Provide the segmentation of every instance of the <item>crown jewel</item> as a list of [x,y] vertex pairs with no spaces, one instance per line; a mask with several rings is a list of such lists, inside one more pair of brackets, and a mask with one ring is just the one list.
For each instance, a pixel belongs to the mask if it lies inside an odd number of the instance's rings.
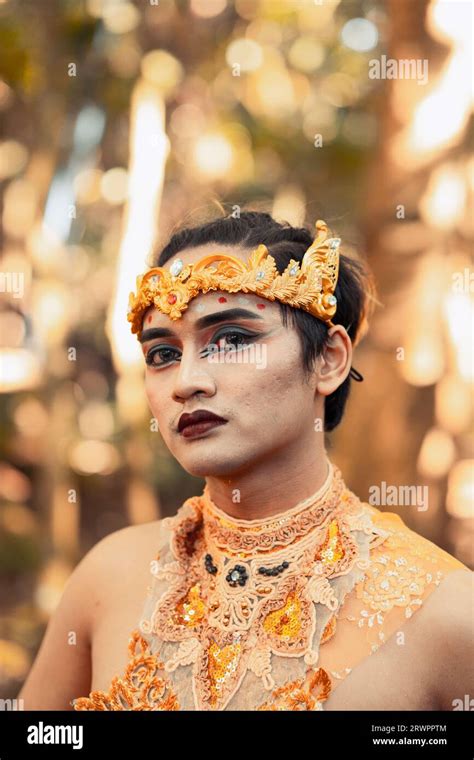
[[276,299],[292,307],[303,309],[331,326],[337,306],[337,300],[334,294],[338,276],[340,238],[328,237],[328,227],[324,221],[318,220],[315,225],[317,233],[313,243],[306,251],[301,262],[291,259],[283,273],[279,274],[275,261],[264,244],[260,244],[250,255],[247,262],[230,255],[216,253],[206,256],[195,263],[187,265],[178,257],[167,271],[162,267],[155,267],[136,278],[137,293],[130,292],[127,318],[131,325],[132,333],[139,333],[142,328],[143,315],[150,306],[154,306],[173,320],[179,319],[191,300],[200,293],[205,293],[211,290],[252,293],[272,301]]

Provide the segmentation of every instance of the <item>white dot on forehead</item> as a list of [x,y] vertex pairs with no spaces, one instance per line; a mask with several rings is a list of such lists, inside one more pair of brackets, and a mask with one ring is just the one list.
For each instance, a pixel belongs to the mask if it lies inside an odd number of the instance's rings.
[[192,312],[202,312],[206,309],[205,304],[201,303],[195,303],[191,308],[190,306],[188,310]]
[[251,303],[249,299],[245,297],[239,297],[237,302],[243,305],[246,305]]

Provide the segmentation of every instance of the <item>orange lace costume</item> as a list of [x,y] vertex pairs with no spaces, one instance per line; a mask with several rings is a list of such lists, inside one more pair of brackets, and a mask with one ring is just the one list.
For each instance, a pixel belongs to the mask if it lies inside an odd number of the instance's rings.
[[467,567],[440,548],[408,528],[397,514],[384,512],[362,501],[345,486],[339,469],[328,461],[329,473],[322,488],[290,510],[262,520],[238,520],[230,517],[211,502],[206,486],[202,495],[186,500],[175,516],[160,521],[160,543],[152,568],[152,579],[139,628],[133,632],[129,646],[130,660],[123,676],[114,678],[108,692],[96,691],[72,701],[75,710],[322,710],[326,699],[359,662],[378,649],[418,608],[449,572]]

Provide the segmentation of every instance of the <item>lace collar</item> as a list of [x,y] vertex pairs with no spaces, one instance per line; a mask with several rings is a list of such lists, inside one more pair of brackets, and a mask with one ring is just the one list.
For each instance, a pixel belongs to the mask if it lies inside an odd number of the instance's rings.
[[284,547],[288,547],[315,533],[321,525],[328,523],[330,517],[334,516],[343,503],[347,501],[348,494],[339,469],[328,460],[328,474],[323,484],[316,492],[293,507],[277,514],[265,518],[250,520],[231,517],[217,506],[210,498],[207,484],[197,504],[200,509],[204,535],[207,543],[211,544],[225,554],[238,556],[242,559],[272,553]]

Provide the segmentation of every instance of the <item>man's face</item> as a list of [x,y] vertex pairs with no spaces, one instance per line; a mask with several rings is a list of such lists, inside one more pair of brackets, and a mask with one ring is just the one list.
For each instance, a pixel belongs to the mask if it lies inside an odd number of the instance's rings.
[[[179,320],[173,320],[152,306],[144,315],[141,338],[146,364],[145,387],[149,405],[167,447],[183,467],[194,476],[230,477],[244,472],[296,442],[314,434],[316,377],[308,382],[303,373],[300,342],[295,328],[282,326],[278,304],[253,294],[210,291],[193,298]],[[218,425],[197,436],[185,437],[178,431],[179,416],[203,409],[227,420],[226,424]],[[184,250],[165,263],[167,270],[178,257],[189,264],[214,252],[226,252],[246,261],[250,251],[214,244]],[[167,329],[171,334],[154,336],[153,329]],[[236,308],[241,313],[232,317]]]

